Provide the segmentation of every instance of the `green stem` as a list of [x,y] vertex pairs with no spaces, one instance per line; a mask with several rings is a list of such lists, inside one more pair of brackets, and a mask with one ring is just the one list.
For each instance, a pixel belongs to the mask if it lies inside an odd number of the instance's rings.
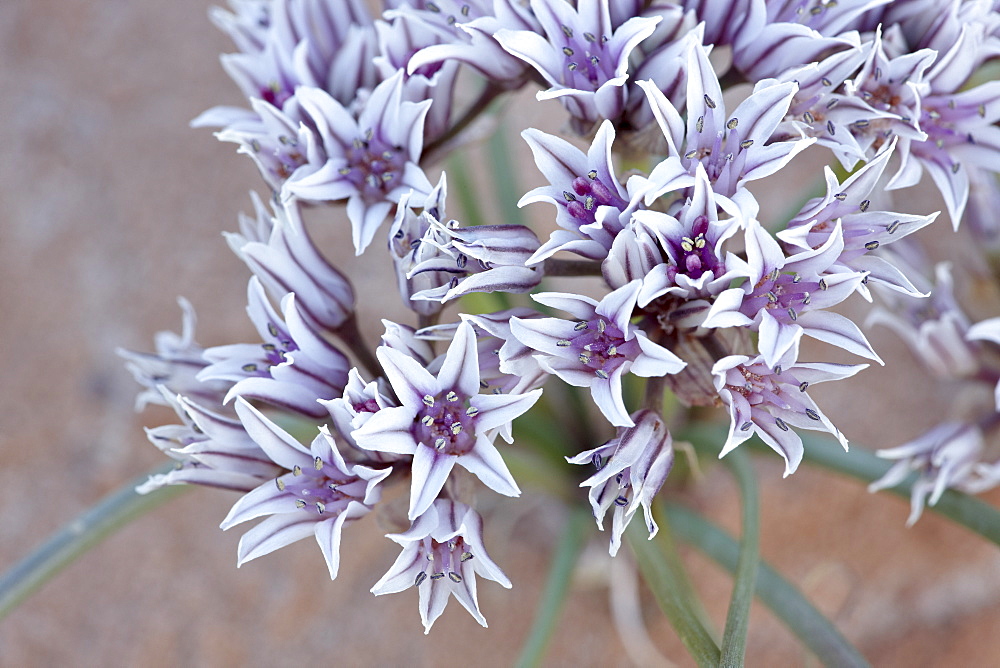
[[718,666],[721,657],[719,648],[702,621],[704,615],[702,608],[671,537],[671,529],[667,518],[657,517],[660,529],[655,540],[647,540],[643,523],[633,522],[626,534],[643,577],[680,639],[699,666]]
[[574,511],[565,527],[554,555],[545,588],[542,594],[531,633],[516,664],[520,668],[524,668],[540,665],[546,648],[557,623],[569,590],[572,573],[585,543],[587,524],[593,520],[588,509]]
[[735,573],[734,585],[723,636],[721,666],[732,667],[743,665],[750,612],[759,560],[759,542],[760,520],[759,498],[755,474],[747,454],[736,449],[727,459],[739,486],[743,506],[742,535],[739,552],[739,558]]
[[167,486],[144,495],[138,494],[135,490],[136,486],[145,483],[150,475],[167,472],[174,467],[170,465],[161,467],[134,479],[87,510],[50,537],[46,542],[0,577],[0,620],[31,594],[77,558],[107,537],[133,520],[185,491],[188,486]]
[[[812,606],[798,590],[765,562],[761,562],[756,569],[756,592],[761,601],[773,611],[826,666],[867,666],[869,662],[839,632],[828,619]],[[667,508],[667,515],[679,538],[689,543],[732,573],[737,571],[741,552],[737,542],[722,530],[696,513],[680,506],[671,504]]]

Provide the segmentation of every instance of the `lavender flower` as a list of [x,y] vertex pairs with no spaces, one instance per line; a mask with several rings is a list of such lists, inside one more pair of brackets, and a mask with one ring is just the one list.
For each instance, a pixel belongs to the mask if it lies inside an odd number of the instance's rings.
[[627,427],[634,426],[622,398],[622,376],[628,372],[644,377],[657,377],[675,373],[684,368],[685,363],[668,350],[650,340],[642,330],[630,324],[641,282],[636,280],[610,293],[600,302],[585,296],[559,293],[542,293],[531,296],[541,304],[571,313],[573,320],[555,318],[511,319],[511,332],[522,343],[540,352],[538,359],[542,367],[571,385],[590,388],[594,402],[612,425]]
[[544,35],[530,30],[500,30],[494,35],[505,50],[534,67],[551,87],[537,94],[538,100],[559,99],[570,113],[576,130],[583,134],[603,119],[615,119],[624,111],[627,99],[628,58],[637,45],[652,34],[659,19],[650,17],[634,17],[614,29],[611,23],[608,0],[580,0],[576,7],[562,0],[531,0],[530,7],[541,25]]
[[533,264],[540,262],[559,251],[569,251],[590,259],[604,260],[616,236],[637,204],[630,204],[630,196],[617,179],[612,161],[612,144],[615,137],[614,124],[606,120],[599,128],[586,155],[561,138],[528,128],[521,134],[531,149],[537,166],[551,185],[536,188],[522,197],[517,206],[543,201],[556,205],[556,222],[563,230],[554,231],[547,242],[540,247],[526,263]]
[[477,512],[461,502],[442,498],[436,500],[426,511],[416,518],[407,532],[386,535],[389,539],[402,546],[403,550],[389,570],[370,591],[376,595],[396,593],[414,586],[418,588],[421,619],[427,634],[446,606],[450,595],[454,596],[484,628],[487,624],[478,605],[476,575],[496,582],[509,589],[512,585],[500,568],[491,560],[484,547],[482,533],[483,520]]
[[808,364],[796,363],[797,344],[774,365],[766,364],[762,355],[752,358],[742,355],[732,355],[719,360],[713,368],[716,387],[723,402],[729,409],[731,421],[728,438],[720,454],[720,459],[756,433],[764,442],[784,458],[786,477],[796,470],[803,456],[802,440],[791,427],[828,432],[837,438],[846,450],[849,443],[806,393],[807,387],[816,383],[850,377],[869,365],[847,365],[818,363]]
[[492,441],[491,431],[504,425],[527,411],[541,395],[541,389],[521,394],[480,394],[479,366],[475,335],[471,325],[463,322],[459,327],[436,376],[410,356],[384,346],[378,349],[377,356],[401,406],[380,409],[352,434],[360,447],[375,451],[413,455],[411,492],[408,516],[412,520],[426,512],[441,491],[455,464],[467,469],[496,492],[509,496],[518,496],[520,491]]
[[642,506],[650,540],[658,533],[658,527],[652,515],[652,500],[665,481],[674,461],[672,439],[661,417],[653,411],[643,410],[632,415],[634,426],[625,428],[619,427],[616,437],[597,448],[583,452],[566,460],[574,464],[593,464],[598,471],[580,485],[591,487],[589,497],[599,529],[603,530],[603,520],[609,508],[614,507],[609,553],[613,558],[620,548],[622,535],[638,509]]
[[271,459],[288,472],[251,490],[235,504],[221,525],[224,530],[253,519],[270,516],[242,535],[238,549],[238,566],[311,535],[315,536],[325,559],[332,579],[336,578],[339,568],[339,551],[343,525],[366,515],[380,498],[381,492],[378,485],[392,469],[377,470],[358,465],[348,465],[338,451],[336,443],[328,431],[322,429],[307,449],[243,399],[238,399],[236,409],[247,432]]
[[207,403],[218,403],[232,383],[221,381],[201,382],[196,376],[209,364],[204,355],[205,350],[194,341],[196,318],[193,306],[185,298],[179,298],[178,302],[183,312],[182,330],[180,335],[167,331],[158,332],[155,337],[156,353],[141,353],[120,348],[115,352],[126,360],[126,368],[144,389],[136,396],[135,409],[140,411],[148,404],[169,405],[170,401],[164,399],[163,387],[169,396],[182,394]]
[[424,120],[431,102],[412,103],[403,100],[403,72],[399,71],[374,89],[355,118],[344,106],[320,89],[300,88],[295,95],[316,129],[315,134],[325,153],[325,163],[303,176],[294,173],[284,184],[283,199],[294,196],[313,201],[335,201],[347,199],[347,214],[352,226],[352,236],[357,254],[361,254],[371,241],[378,227],[402,195],[412,190],[426,196],[432,187],[418,164],[423,146]]
[[875,451],[879,457],[897,461],[883,477],[869,485],[868,490],[873,492],[894,487],[915,471],[919,474],[911,490],[911,512],[907,520],[907,526],[912,526],[919,518],[926,503],[934,506],[947,488],[964,489],[968,484],[975,485],[976,468],[983,451],[983,435],[977,426],[959,422],[944,422],[917,438],[897,447]]
[[190,484],[247,492],[278,473],[279,469],[248,435],[239,421],[206,408],[185,397],[170,394],[165,387],[160,386],[163,402],[172,407],[181,420],[182,424],[166,425],[145,429],[151,443],[176,462],[175,468],[167,473],[152,475],[147,482],[136,488],[137,493],[145,494],[167,485]]

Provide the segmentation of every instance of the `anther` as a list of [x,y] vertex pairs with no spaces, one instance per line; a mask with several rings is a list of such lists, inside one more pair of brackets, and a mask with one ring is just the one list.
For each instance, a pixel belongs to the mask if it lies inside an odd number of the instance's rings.
[[444,578],[445,574],[442,572],[435,572],[430,576],[431,580],[439,580],[443,578]]
[[448,575],[449,579],[454,582],[458,583],[462,582],[462,577],[456,573],[454,572],[449,572]]
[[808,417],[813,420],[820,421],[821,419],[819,414],[815,411],[807,408],[805,412]]
[[608,380],[609,376],[604,370],[600,369],[599,369],[595,371],[595,375],[600,378],[604,380]]
[[617,496],[614,501],[615,505],[622,507],[628,505],[628,499],[623,496]]
[[832,86],[832,82],[829,78],[825,77],[824,76],[821,80],[822,85],[828,87]]
[[275,481],[276,486],[279,491],[284,491],[285,489],[285,485],[284,481],[279,478],[276,478]]
[[442,437],[435,440],[435,448],[438,450],[443,450],[447,443],[445,438]]
[[773,369],[774,374],[777,375],[781,375],[782,371],[782,369],[781,365],[776,365]]
[[468,551],[462,553],[460,557],[460,561],[465,562],[470,560],[474,558],[474,555],[470,552],[466,552]]
[[775,423],[778,427],[784,431],[788,431],[789,429],[787,425],[781,418],[777,417],[775,417]]
[[295,502],[296,507],[300,509],[301,509],[305,508],[307,504],[306,504],[305,500],[301,499],[297,499]]
[[815,122],[815,118],[811,112],[807,111],[803,113],[803,119],[806,123],[811,125]]
[[712,109],[716,108],[716,104],[712,98],[706,94],[704,94],[704,100],[706,105],[711,109]]
[[704,116],[699,116],[699,117],[696,122],[696,131],[700,133],[701,132],[703,131],[704,127]]
[[340,175],[345,176],[349,175],[352,171],[351,168],[347,167],[343,167],[338,170]]
[[325,513],[326,507],[324,503],[317,501],[315,505],[317,510],[319,514],[321,514]]
[[603,466],[603,459],[599,453],[595,453],[592,457],[592,463],[599,471]]
[[687,159],[694,159],[697,154],[697,150],[692,150],[688,152],[683,156]]
[[870,205],[870,200],[865,199],[867,200],[863,200],[859,205],[859,209],[863,212],[866,212]]
[[570,56],[574,55],[574,53],[573,49],[567,46],[563,47],[562,51],[566,56]]
[[302,470],[300,466],[299,465],[295,465],[292,470],[293,475],[296,476],[301,476],[302,474]]
[[256,364],[250,363],[242,366],[241,368],[244,372],[251,373],[257,371],[258,367]]
[[473,406],[470,406],[466,411],[466,415],[470,417],[474,417],[478,414],[479,410],[479,409]]
[[818,282],[818,286],[819,286],[821,290],[826,290],[828,289],[828,285],[824,278],[821,278]]
[[429,407],[433,407],[435,403],[434,397],[430,395],[424,395],[422,400],[425,405]]
[[453,435],[457,435],[461,433],[463,429],[463,425],[459,422],[451,424],[450,430]]
[[879,241],[874,240],[865,243],[864,245],[865,249],[871,251],[876,249],[880,246]]
[[602,318],[598,322],[598,331],[601,335],[605,332],[607,324]]
[[734,117],[728,121],[726,125],[728,129],[733,130],[737,128],[739,122],[737,118]]
[[573,36],[573,32],[571,28],[565,25],[561,25],[561,29],[564,34],[567,38],[572,38]]
[[752,422],[748,421],[743,423],[740,427],[741,431],[749,431],[752,427],[753,426]]
[[894,234],[898,229],[901,224],[899,220],[895,220],[886,227],[888,234]]
[[582,34],[587,42],[594,43],[598,40],[597,39],[592,33],[586,32]]
[[426,572],[422,571],[416,574],[414,581],[414,586],[418,586],[423,583],[427,576]]
[[617,347],[615,346],[611,346],[607,349],[606,353],[608,357],[613,357],[618,355]]
[[446,400],[449,402],[455,402],[458,400],[458,396],[456,392],[450,390],[446,396]]
[[953,163],[951,167],[951,171],[953,174],[957,174],[960,168],[960,163],[956,162],[954,163]]
[[586,353],[581,353],[578,358],[581,363],[585,364],[589,364],[591,361],[591,356]]
[[568,191],[563,191],[563,195],[564,199],[568,202],[572,202],[577,200],[576,196],[572,193]]
[[434,417],[430,415],[425,415],[421,420],[421,422],[424,426],[429,427],[433,426],[434,422]]
[[579,321],[575,324],[574,329],[576,331],[580,331],[588,329],[589,325],[587,321]]
[[832,121],[828,120],[826,125],[828,132],[831,136],[835,134],[835,127]]
[[804,381],[799,384],[799,388],[800,392],[805,392],[808,388],[809,387],[809,383],[805,381]]
[[587,175],[590,180],[596,180],[598,176],[598,174],[597,170],[590,170]]
[[847,192],[842,192],[834,195],[834,199],[836,199],[839,201],[845,201],[847,196]]
[[314,459],[314,468],[318,471],[323,469],[324,463],[321,457],[317,456]]
[[741,142],[740,141],[740,146],[742,149],[746,149],[752,146],[754,142],[752,139],[748,139]]

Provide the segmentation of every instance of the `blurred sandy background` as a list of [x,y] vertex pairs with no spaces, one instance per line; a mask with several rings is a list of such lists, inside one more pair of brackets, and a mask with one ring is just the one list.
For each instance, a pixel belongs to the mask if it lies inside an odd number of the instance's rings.
[[[145,440],[141,425],[173,421],[167,412],[132,413],[135,385],[112,351],[119,346],[149,351],[154,332],[180,326],[179,294],[191,299],[200,316],[196,338],[204,345],[254,340],[244,309],[246,273],[219,236],[250,203],[247,191],[262,185],[250,161],[186,122],[213,104],[242,102],[216,60],[231,45],[208,23],[206,0],[136,3],[113,0],[5,0],[0,6],[0,336],[4,369],[0,395],[0,569],[6,570],[82,509],[163,459]],[[492,628],[481,630],[454,600],[428,637],[423,636],[413,591],[377,600],[367,592],[398,554],[373,521],[356,524],[346,531],[341,576],[331,584],[315,544],[307,540],[236,570],[237,533],[217,530],[233,498],[217,491],[195,490],[130,526],[79,560],[0,624],[0,666],[304,665],[310,662],[351,665],[509,665],[526,639],[563,513],[538,494],[498,506],[503,517],[487,521],[487,546],[515,584],[511,593],[487,582],[480,587],[481,606]],[[868,495],[861,485],[806,468],[784,481],[778,459],[759,461],[764,507],[763,556],[806,591],[873,662],[882,665],[984,665],[1000,659],[1000,551],[928,513],[912,530],[904,527],[908,506],[894,497]],[[872,337],[894,371],[871,370],[843,388],[844,399],[821,394],[837,424],[856,442],[893,446],[922,432],[945,397],[929,388],[910,357],[883,331]],[[604,535],[588,553],[547,658],[550,665],[632,665],[610,621],[607,580],[591,574],[607,572]],[[748,648],[749,665],[800,665],[808,661],[795,639],[762,608],[754,608]],[[716,467],[690,497],[693,504],[732,530],[738,526],[738,500],[726,472]],[[688,560],[719,629],[728,603],[730,579],[695,554]],[[659,651],[683,665],[691,663],[649,599],[642,600]],[[366,304],[365,329],[374,335],[383,305]],[[332,255],[348,259],[352,250],[330,246]],[[873,391],[852,404],[849,395]]]

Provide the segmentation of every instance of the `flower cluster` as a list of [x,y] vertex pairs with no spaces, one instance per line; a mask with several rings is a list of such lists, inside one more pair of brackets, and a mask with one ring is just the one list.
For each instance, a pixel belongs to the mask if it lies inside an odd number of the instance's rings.
[[[487,553],[473,491],[479,485],[510,498],[521,493],[508,465],[515,421],[541,401],[546,382],[589,389],[597,430],[548,426],[549,437],[570,463],[594,465],[596,472],[584,480],[599,528],[611,508],[610,553],[618,552],[625,528],[641,506],[650,538],[657,532],[651,505],[674,464],[674,448],[664,401],[728,410],[729,437],[716,448],[721,458],[756,434],[783,458],[786,476],[804,459],[800,429],[826,431],[847,448],[848,441],[809,395],[811,384],[851,377],[867,364],[841,364],[799,356],[803,336],[881,364],[860,326],[835,309],[848,298],[885,302],[895,315],[882,316],[942,373],[998,384],[1000,370],[984,356],[1000,339],[997,319],[972,326],[948,296],[945,269],[931,298],[920,269],[891,247],[937,217],[899,209],[890,191],[915,185],[925,170],[936,185],[953,225],[984,208],[978,188],[1000,170],[1000,82],[982,81],[979,69],[1000,50],[1000,15],[986,3],[954,1],[943,15],[930,0],[804,4],[738,0],[695,2],[584,0],[385,0],[377,17],[362,0],[231,0],[231,10],[215,9],[211,17],[236,45],[222,63],[248,100],[245,108],[213,108],[194,120],[253,159],[269,193],[226,239],[250,271],[247,308],[259,340],[204,349],[193,342],[193,310],[186,303],[183,335],[160,337],[155,354],[123,353],[144,390],[139,399],[172,405],[182,424],[150,430],[150,439],[179,464],[144,487],[193,482],[242,491],[222,528],[262,518],[239,542],[240,564],[313,534],[334,578],[344,526],[382,509],[382,491],[395,483],[409,484],[408,527],[387,536],[404,550],[371,591],[378,595],[417,587],[423,624],[428,631],[452,594],[482,625],[475,575],[512,586]],[[569,137],[524,127],[522,134],[543,179],[519,201],[554,205],[551,234],[504,220],[472,225],[447,217],[448,181],[439,160],[478,134],[469,131],[498,98],[533,85],[538,100],[561,104]],[[948,486],[977,491],[1000,481],[999,467],[985,463],[985,435],[997,428],[1000,390],[994,407],[974,420],[965,414],[904,446],[879,453],[900,463],[876,487],[893,484],[917,468],[913,519]],[[312,240],[301,212],[336,203],[327,216],[360,255],[388,248],[402,300],[414,324],[387,321],[379,344],[362,341],[356,322],[366,301]],[[827,156],[820,194],[779,218],[761,206],[761,178],[801,177],[801,152]],[[461,297],[476,293],[501,294],[497,311],[464,313]],[[537,291],[554,276],[577,278],[568,292]],[[895,304],[922,303],[922,319],[906,320]]]

